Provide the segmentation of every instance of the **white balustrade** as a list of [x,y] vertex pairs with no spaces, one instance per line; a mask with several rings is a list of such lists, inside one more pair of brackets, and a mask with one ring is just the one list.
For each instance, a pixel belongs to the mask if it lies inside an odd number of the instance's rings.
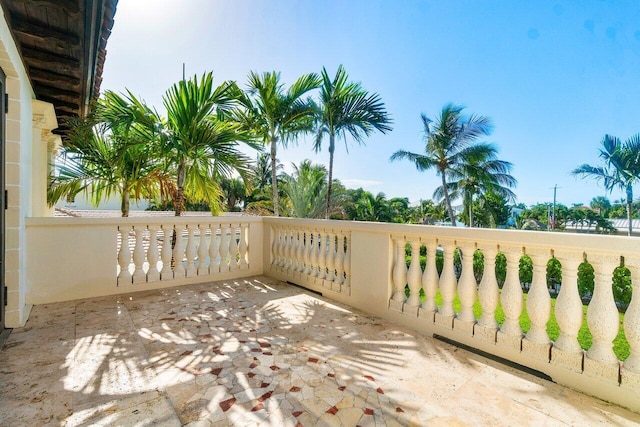
[[345,244],[346,250],[345,248],[344,263],[344,281],[341,290],[344,294],[350,295],[351,291],[351,270],[352,272],[351,263],[351,242],[350,237],[347,233],[345,236]]
[[120,249],[117,257],[120,270],[116,280],[118,284],[132,283],[132,276],[129,270],[129,266],[131,262],[131,252],[129,246],[129,233],[130,227],[126,226],[120,226],[118,229],[120,237]]
[[313,277],[317,277],[319,273],[319,234],[317,231],[312,234],[312,240],[310,254],[311,269],[310,276]]
[[607,256],[593,256],[588,254],[588,260],[594,269],[595,279],[595,289],[587,311],[587,321],[592,337],[592,344],[586,355],[588,359],[607,365],[617,366],[618,360],[612,348],[612,343],[619,331],[619,316],[612,289],[613,271],[619,264],[619,259]]
[[[404,303],[405,299],[405,286],[407,283],[407,270],[405,258],[405,240],[402,238],[395,238],[394,242],[396,249],[396,256],[394,261],[393,274],[393,293],[392,300],[398,303]],[[403,306],[399,305],[395,307],[401,310]]]
[[430,240],[426,243],[427,255],[426,266],[422,278],[422,285],[425,295],[425,300],[420,308],[428,313],[433,313],[437,312],[438,308],[435,301],[435,297],[437,292],[439,278],[438,276],[436,260],[437,244],[435,240]]
[[198,256],[197,271],[197,275],[204,275],[208,274],[209,270],[208,263],[208,251],[209,249],[206,236],[208,228],[206,224],[198,224],[199,237],[197,254]]
[[147,258],[149,266],[146,276],[147,278],[147,282],[152,282],[160,280],[160,273],[158,269],[159,254],[158,243],[157,235],[159,227],[156,225],[148,225],[149,235],[149,248],[147,252]]
[[462,272],[459,280],[458,289],[458,293],[461,304],[461,308],[460,312],[457,316],[458,320],[469,323],[474,323],[476,319],[473,310],[473,306],[475,302],[476,298],[477,285],[473,269],[473,262],[475,249],[475,245],[468,243],[463,243],[461,248],[462,250]]
[[239,265],[238,260],[239,255],[238,252],[237,231],[235,224],[230,224],[229,231],[230,229],[229,258],[229,267],[230,271],[238,270]]
[[145,259],[145,252],[143,244],[144,236],[144,226],[135,226],[134,229],[135,242],[133,254],[133,260],[135,268],[132,277],[132,283],[141,283],[146,281],[146,275],[143,268]]
[[183,236],[184,226],[176,224],[174,229],[174,233],[175,239],[173,251],[173,260],[174,278],[183,278],[186,274],[183,262],[185,254],[183,242]]
[[551,300],[547,284],[546,273],[546,269],[548,261],[548,254],[536,252],[527,251],[527,255],[531,258],[533,266],[533,274],[531,286],[528,293],[527,302],[527,312],[529,316],[531,324],[530,328],[526,335],[526,340],[530,342],[546,345],[550,343],[546,328],[549,319],[551,314]]
[[187,225],[187,229],[188,237],[185,255],[186,255],[186,277],[193,277],[197,275],[197,270],[195,262],[196,260],[197,249],[195,241],[195,235],[196,225]]
[[[220,244],[222,236],[222,230],[220,224],[211,224],[211,237],[209,249],[209,274],[215,274],[220,272],[220,266],[221,260],[219,255],[220,251]],[[220,230],[220,236],[218,239],[218,230]]]
[[326,268],[327,270],[326,259],[326,251],[327,253],[326,244],[327,239],[325,234],[327,233],[323,232],[318,234],[318,264],[319,270],[317,276],[319,280],[323,280],[327,277]]
[[174,229],[172,225],[162,224],[163,236],[163,240],[161,252],[162,267],[160,275],[162,281],[170,280],[174,279],[174,273],[171,265],[172,259],[172,243],[174,239]]
[[238,251],[239,255],[239,268],[243,270],[248,268],[247,254],[248,250],[247,239],[247,224],[240,224],[240,230]]
[[454,317],[455,313],[453,303],[456,293],[456,279],[454,267],[454,261],[455,245],[451,242],[443,242],[444,262],[442,271],[439,282],[440,293],[442,297],[442,306],[438,314],[445,318]]
[[493,245],[482,248],[484,259],[484,267],[483,274],[478,291],[478,295],[482,309],[482,314],[477,324],[484,329],[484,338],[491,341],[492,331],[497,331],[498,325],[495,316],[495,312],[498,305],[499,297],[499,290],[495,273],[495,265],[497,250]]
[[420,294],[422,272],[420,264],[420,242],[417,238],[410,241],[411,249],[411,262],[407,274],[407,282],[409,287],[410,293],[406,303],[409,306],[418,308],[420,304],[419,292]]
[[518,350],[520,347],[520,340],[522,337],[522,330],[520,326],[519,321],[523,308],[523,293],[519,278],[519,261],[521,253],[514,248],[501,247],[502,252],[506,259],[506,275],[505,282],[502,289],[500,298],[505,317],[504,322],[500,328],[500,332],[499,337],[516,339]]
[[[640,375],[640,272],[638,267],[640,259],[634,259],[630,257],[625,257],[625,265],[630,271],[632,282],[632,297],[624,318],[624,329],[626,338],[630,348],[630,354],[624,362],[623,368],[623,372],[627,371]],[[626,263],[631,260],[636,261],[630,265]]]
[[344,253],[345,238],[344,234],[338,232],[337,238],[336,255],[335,260],[336,280],[336,284],[341,287],[344,282],[344,259],[345,251]]
[[[327,275],[325,280],[328,282],[333,282],[335,279],[335,253],[336,251],[335,236],[333,233],[329,233],[328,235],[326,263],[327,267]],[[328,285],[330,288],[331,284]]]
[[228,261],[230,240],[229,235],[229,224],[221,224],[220,228],[221,232],[219,250],[220,261],[219,268],[221,273],[230,271],[229,263]]

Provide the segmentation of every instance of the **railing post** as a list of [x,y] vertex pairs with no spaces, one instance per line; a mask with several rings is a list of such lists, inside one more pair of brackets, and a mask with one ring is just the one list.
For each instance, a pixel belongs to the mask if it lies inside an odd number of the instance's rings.
[[185,253],[183,246],[183,226],[175,223],[175,244],[173,252],[174,268],[174,278],[185,278],[185,270],[183,264],[183,260]]
[[347,295],[351,295],[351,236],[348,232],[345,236],[345,243],[344,266],[344,280],[341,289],[342,293]]
[[229,272],[230,268],[228,260],[230,239],[227,234],[230,232],[230,226],[227,224],[221,224],[220,227],[221,232],[219,252],[220,258],[220,264],[219,266],[220,272]]
[[533,273],[532,282],[527,299],[527,312],[531,322],[530,328],[526,335],[522,345],[522,350],[526,352],[529,356],[549,362],[550,352],[551,341],[547,333],[546,326],[551,315],[551,299],[547,284],[546,270],[550,253],[546,250],[538,250],[534,249],[526,251],[533,263]]
[[144,263],[145,259],[144,240],[144,234],[145,226],[134,226],[135,244],[133,254],[133,260],[135,268],[132,278],[132,283],[142,283],[146,282],[146,275],[143,268]]
[[519,262],[522,248],[501,246],[501,250],[506,259],[506,278],[501,293],[501,300],[502,306],[505,316],[505,320],[497,333],[497,343],[520,351],[523,334],[520,326],[519,321],[523,308],[523,293],[519,279]]
[[147,282],[152,282],[160,280],[160,273],[157,267],[159,256],[157,235],[158,229],[158,225],[148,225],[149,235],[149,247],[147,253],[147,259],[149,264],[149,268],[147,274]]
[[344,235],[341,231],[337,235],[336,256],[335,261],[336,277],[335,282],[337,290],[341,292],[342,290],[342,285],[344,282],[344,246],[345,242],[344,239]]
[[624,317],[624,327],[625,335],[630,347],[630,354],[624,362],[621,372],[621,386],[630,388],[637,387],[640,382],[640,272],[638,266],[640,262],[640,258],[625,257],[625,265],[629,270],[631,274],[632,286],[632,298]]
[[[408,311],[417,316],[420,303],[419,292],[420,294],[422,272],[420,264],[420,242],[417,237],[411,239],[410,243],[411,247],[411,261],[407,275],[407,282],[410,290],[410,294],[404,307],[404,311]],[[411,310],[407,308],[411,306]]]
[[209,275],[209,270],[207,261],[208,253],[208,246],[206,238],[206,233],[208,228],[207,224],[198,224],[199,236],[198,248],[197,252],[198,256],[197,275],[200,276]]
[[308,274],[312,277],[317,277],[319,273],[318,264],[319,263],[318,258],[319,253],[318,252],[318,244],[319,234],[317,231],[313,231],[311,239],[310,256],[310,270]]
[[130,227],[128,226],[118,226],[118,230],[120,235],[120,250],[118,254],[118,263],[120,267],[120,271],[117,277],[117,285],[132,284],[132,276],[129,270],[129,266],[131,262],[131,253],[128,240]]
[[327,256],[326,260],[327,266],[327,276],[325,280],[324,287],[329,289],[333,289],[333,283],[335,279],[335,265],[336,243],[335,244],[336,237],[334,232],[328,233]]
[[229,270],[234,271],[238,269],[238,244],[236,234],[237,236],[237,229],[234,224],[230,224],[229,227],[230,232],[229,255]]
[[427,259],[422,278],[422,285],[425,295],[425,299],[419,311],[419,316],[433,322],[438,308],[435,301],[435,296],[437,292],[439,278],[437,271],[436,258],[437,244],[435,239],[430,239],[426,242],[422,242],[425,244],[427,251],[426,255]]
[[395,244],[396,250],[393,272],[393,281],[394,291],[390,302],[389,308],[402,312],[405,299],[405,286],[407,283],[407,270],[405,256],[405,242],[404,237],[396,237],[392,240]]
[[327,235],[324,231],[318,234],[318,244],[319,242],[318,251],[319,249],[318,256],[318,263],[319,267],[318,276],[317,275],[318,280],[317,284],[322,285],[327,276],[326,267],[327,267],[326,262],[326,251],[327,253],[326,245]]
[[492,245],[482,248],[484,259],[484,267],[482,279],[479,286],[478,294],[482,309],[482,314],[474,328],[474,336],[478,335],[480,339],[495,344],[498,325],[495,316],[495,312],[498,305],[499,295],[499,290],[495,273],[495,262],[497,251],[497,247]]
[[465,242],[461,245],[462,253],[462,273],[459,280],[458,291],[461,304],[461,308],[460,312],[454,320],[454,329],[461,330],[470,335],[473,335],[473,329],[476,319],[473,311],[473,307],[476,299],[477,285],[473,269],[474,256],[476,245],[470,242]]
[[195,231],[196,225],[190,224],[187,225],[188,237],[186,249],[186,277],[193,277],[197,275],[197,271],[195,263],[196,254],[195,235]]
[[174,279],[174,274],[171,266],[172,254],[172,242],[174,230],[173,226],[169,224],[164,224],[161,226],[163,234],[163,240],[161,252],[162,268],[160,273],[160,277],[162,281]]
[[238,250],[239,256],[239,267],[242,271],[249,267],[247,260],[248,247],[247,242],[248,239],[247,232],[251,228],[246,224],[240,224],[240,238]]
[[584,259],[584,254],[580,252],[554,252],[562,267],[562,284],[555,305],[555,317],[560,329],[559,337],[553,344],[551,351],[551,362],[576,372],[582,372],[582,368],[584,353],[578,341],[577,337],[581,327],[584,315],[583,306],[578,289],[577,278],[579,266]]
[[[222,229],[220,224],[211,224],[211,239],[209,249],[209,274],[216,274],[220,272],[220,268],[221,260],[219,259],[220,245],[222,238]],[[220,238],[218,238],[218,229],[220,229]]]
[[456,293],[457,282],[454,267],[454,255],[456,247],[455,241],[442,241],[438,240],[444,252],[444,262],[442,271],[439,282],[440,293],[442,297],[442,306],[435,316],[435,322],[441,324],[449,328],[453,329],[453,319],[456,315],[453,305]]
[[603,377],[618,384],[619,374],[619,362],[612,348],[613,342],[619,331],[619,314],[614,300],[612,287],[613,271],[619,264],[619,257],[602,255],[594,256],[588,254],[588,260],[594,269],[595,279],[595,289],[587,311],[587,321],[592,337],[592,345],[587,352],[584,362],[584,371],[589,375]]

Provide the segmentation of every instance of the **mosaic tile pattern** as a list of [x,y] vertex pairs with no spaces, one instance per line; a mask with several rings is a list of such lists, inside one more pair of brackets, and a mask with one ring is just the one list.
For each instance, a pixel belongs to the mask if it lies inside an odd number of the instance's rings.
[[389,426],[428,425],[441,426],[584,425],[600,424],[635,425],[640,422],[639,415],[512,369],[457,348],[350,309],[296,287],[263,277],[251,278],[35,307],[27,326],[12,333],[0,355],[0,425],[60,425],[315,426]]

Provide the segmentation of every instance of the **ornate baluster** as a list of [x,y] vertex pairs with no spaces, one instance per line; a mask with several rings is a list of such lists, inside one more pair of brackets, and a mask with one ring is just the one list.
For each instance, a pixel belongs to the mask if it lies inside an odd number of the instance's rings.
[[322,281],[326,279],[327,275],[326,252],[327,252],[326,247],[326,242],[327,238],[325,233],[319,234],[318,235],[318,263],[319,269],[317,278],[321,281],[316,283],[322,284]]
[[491,246],[482,250],[484,257],[484,267],[482,279],[479,286],[478,294],[482,309],[482,314],[474,331],[474,337],[477,330],[481,339],[490,342],[495,343],[498,325],[495,316],[495,312],[498,305],[499,291],[495,273],[495,260],[497,252],[495,247]]
[[420,305],[420,299],[419,295],[421,284],[422,270],[420,264],[420,241],[416,238],[410,241],[411,249],[411,261],[407,275],[407,283],[409,287],[410,293],[405,305],[404,310],[407,311],[407,306],[415,308],[411,310],[411,313],[417,315],[418,311],[417,309]]
[[186,249],[186,277],[191,277],[196,276],[197,272],[195,261],[197,250],[195,242],[195,230],[197,226],[192,224],[187,225],[188,237]]
[[198,250],[197,252],[198,256],[197,275],[200,276],[209,274],[208,262],[207,258],[208,258],[209,245],[207,244],[207,240],[206,236],[208,228],[208,224],[198,224],[199,235]]
[[236,238],[237,233],[237,229],[235,225],[230,224],[230,232],[229,255],[229,267],[230,271],[238,270],[238,251],[237,236]]
[[435,302],[435,296],[437,292],[438,282],[439,278],[437,273],[436,258],[437,244],[435,240],[431,240],[425,244],[427,251],[427,260],[424,272],[422,278],[422,285],[425,295],[425,300],[422,305],[420,311],[420,315],[434,321],[434,313],[437,313],[438,308]]
[[297,273],[302,273],[305,269],[304,259],[305,249],[305,234],[303,230],[299,230],[297,234],[298,238],[296,255],[297,263]]
[[163,240],[161,252],[162,268],[160,274],[161,281],[170,280],[174,278],[174,274],[171,266],[172,258],[172,241],[173,237],[174,229],[172,225],[162,225]]
[[120,267],[120,271],[117,277],[117,281],[118,285],[128,284],[132,284],[132,276],[129,270],[129,266],[131,262],[131,252],[129,246],[129,226],[119,226],[118,229],[120,236],[120,250],[118,254],[118,263]]
[[154,225],[148,225],[149,235],[149,247],[147,252],[147,256],[149,267],[147,274],[147,282],[159,281],[160,277],[160,273],[157,267],[159,256],[157,234],[158,230],[158,226]]
[[285,228],[280,228],[279,237],[279,248],[278,253],[279,255],[278,270],[283,272],[286,265],[286,251],[287,247],[286,230]]
[[455,312],[453,306],[453,302],[456,292],[456,278],[454,268],[454,263],[455,243],[448,242],[443,246],[444,254],[444,262],[442,271],[439,282],[440,293],[442,297],[442,306],[440,310],[436,315],[436,321],[451,327],[453,327],[453,317],[455,317]]
[[619,264],[619,258],[604,256],[589,256],[588,260],[594,269],[595,279],[595,289],[587,311],[587,321],[592,337],[592,345],[586,354],[584,371],[594,373],[600,373],[607,378],[617,382],[618,378],[619,362],[612,348],[612,343],[619,331],[619,314],[614,300],[612,287],[613,271]]
[[326,287],[331,288],[333,287],[333,283],[335,280],[335,263],[336,241],[336,236],[332,233],[328,233],[327,255],[326,259],[327,269],[327,275],[325,285]]
[[[506,247],[501,247],[507,263],[506,268],[507,269],[505,281],[501,294],[501,299],[503,310],[505,314],[505,320],[497,334],[497,340],[499,344],[508,346],[520,351],[523,333],[519,323],[519,319],[523,309],[523,293],[519,278],[519,261],[521,254],[516,248]],[[547,347],[547,361],[549,352]]]
[[247,234],[248,224],[240,224],[240,239],[238,251],[239,253],[239,269],[243,270],[248,268],[247,254],[248,248],[247,241],[248,237]]
[[344,263],[344,274],[345,278],[341,288],[342,292],[347,295],[350,295],[351,269],[351,243],[350,236],[348,233],[345,237],[345,243],[346,250],[345,248]]
[[[551,352],[552,362],[556,363],[578,372],[582,371],[583,352],[577,338],[583,319],[583,305],[578,291],[577,280],[578,269],[584,254],[566,253],[557,257],[562,264],[562,284],[555,305],[555,317],[560,329],[560,335],[553,345]],[[528,333],[525,342],[529,339]]]
[[473,269],[473,261],[475,249],[475,244],[471,243],[464,243],[462,246],[462,273],[459,280],[458,291],[461,304],[461,309],[455,322],[456,328],[461,321],[466,324],[459,327],[472,335],[473,332],[473,325],[476,321],[473,308],[476,298],[477,285]]
[[341,286],[344,282],[344,234],[338,232],[337,238],[336,255],[335,261],[336,277],[335,282],[341,291]]
[[305,267],[302,274],[310,275],[312,270],[311,265],[311,253],[313,248],[312,243],[312,232],[308,230],[305,234],[305,242],[303,258]]
[[[209,249],[209,274],[216,274],[220,272],[221,259],[219,258],[220,244],[222,237],[222,230],[220,224],[211,224],[211,235]],[[220,235],[218,238],[218,229],[220,229]]]
[[[548,360],[549,354],[549,346],[551,342],[546,330],[546,326],[551,314],[551,300],[546,281],[546,268],[548,261],[548,254],[544,252],[528,251],[527,254],[531,257],[533,265],[533,274],[531,287],[528,293],[527,302],[527,312],[531,322],[531,326],[523,343],[523,350],[526,350],[539,358]],[[538,344],[530,347],[531,343]]]
[[402,312],[405,300],[405,286],[407,283],[407,270],[405,256],[405,240],[401,237],[396,237],[393,241],[396,247],[392,279],[393,277],[393,295],[389,307]]
[[230,238],[228,235],[230,227],[229,224],[221,224],[221,233],[219,250],[220,258],[220,265],[219,263],[220,272],[226,272],[230,271],[229,262],[228,263],[229,250]]
[[632,298],[624,317],[624,327],[625,335],[630,347],[630,354],[624,363],[623,378],[624,385],[624,375],[625,371],[636,373],[636,376],[640,375],[640,281],[637,258],[634,263],[627,263],[628,257],[625,261],[626,267],[630,270],[632,282]]
[[278,242],[279,232],[277,228],[273,226],[271,226],[271,232],[270,234],[271,244],[270,265],[272,270],[275,264],[277,264],[278,258],[277,252],[278,248]]
[[319,264],[319,253],[318,249],[319,239],[319,234],[320,233],[316,232],[312,234],[311,240],[310,259],[311,266],[310,264],[310,273],[309,273],[311,277],[317,277],[319,273],[318,262]]
[[175,245],[173,250],[174,270],[174,278],[181,278],[185,277],[185,271],[183,263],[184,254],[183,237],[183,226],[176,223],[175,228]]
[[145,261],[144,238],[144,226],[134,226],[135,244],[133,254],[133,260],[135,268],[132,278],[132,283],[142,283],[146,282],[146,275],[144,271],[143,266]]

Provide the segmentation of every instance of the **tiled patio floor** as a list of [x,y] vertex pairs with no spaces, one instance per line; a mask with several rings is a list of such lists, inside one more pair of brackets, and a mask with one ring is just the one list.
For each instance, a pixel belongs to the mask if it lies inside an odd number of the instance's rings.
[[126,426],[175,425],[366,426],[383,425],[475,426],[638,425],[640,415],[512,369],[457,348],[354,311],[296,287],[263,277],[245,279],[34,307],[27,327],[14,330],[0,353],[0,424],[9,426],[54,425],[119,425]]

